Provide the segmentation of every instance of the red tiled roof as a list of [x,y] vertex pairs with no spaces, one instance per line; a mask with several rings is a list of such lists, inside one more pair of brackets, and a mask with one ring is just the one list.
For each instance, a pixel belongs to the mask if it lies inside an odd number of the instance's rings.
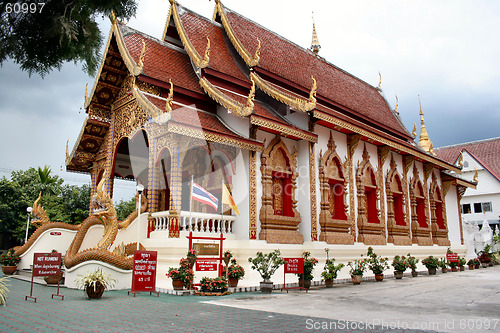
[[174,85],[199,93],[204,94],[199,84],[199,80],[195,74],[188,55],[183,52],[176,50],[167,43],[158,40],[125,26],[120,26],[125,44],[132,58],[138,63],[142,48],[142,39],[146,44],[145,57],[143,71],[144,75],[157,80],[168,83],[170,79]]
[[490,139],[448,146],[434,149],[438,157],[446,161],[451,164],[454,164],[459,157],[461,151],[465,150],[470,154],[488,171],[500,182],[500,137]]
[[257,47],[257,39],[261,40],[261,47],[260,60],[258,66],[268,71],[303,87],[307,91],[312,87],[311,76],[314,76],[317,81],[317,91],[318,97],[322,96],[349,109],[358,116],[376,123],[386,131],[394,133],[411,140],[411,137],[392,113],[384,99],[376,88],[349,74],[316,56],[311,52],[300,47],[236,13],[224,8],[228,21],[237,37],[250,54],[254,53]]
[[235,63],[231,55],[229,54],[228,49],[224,41],[224,32],[221,25],[204,17],[197,15],[189,10],[182,7],[184,9],[180,12],[179,16],[187,36],[198,53],[203,58],[207,44],[206,36],[210,39],[209,67],[215,70],[246,82],[250,81],[244,76]]

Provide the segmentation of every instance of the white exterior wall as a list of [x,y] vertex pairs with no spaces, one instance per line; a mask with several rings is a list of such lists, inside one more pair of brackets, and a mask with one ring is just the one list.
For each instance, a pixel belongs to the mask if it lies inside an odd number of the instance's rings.
[[446,209],[446,214],[448,229],[448,236],[452,246],[460,246],[461,244],[460,219],[459,215],[460,211],[458,206],[457,187],[452,185],[448,191],[445,199]]

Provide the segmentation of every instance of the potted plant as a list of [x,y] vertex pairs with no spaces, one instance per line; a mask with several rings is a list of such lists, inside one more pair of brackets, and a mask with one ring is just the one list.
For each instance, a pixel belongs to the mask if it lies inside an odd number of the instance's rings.
[[350,267],[350,273],[353,284],[359,284],[362,282],[362,278],[364,273],[365,272],[367,263],[365,259],[361,258],[362,259],[357,259],[348,262],[348,266]]
[[226,250],[223,254],[223,260],[226,266],[229,264],[231,258],[232,260],[233,256],[233,255],[231,251],[230,250]]
[[226,277],[217,277],[213,278],[203,277],[200,281],[200,288],[201,292],[223,293],[227,291],[227,282],[225,278]]
[[445,258],[441,258],[439,261],[439,267],[441,268],[442,272],[443,273],[447,273],[448,269],[447,268],[447,260]]
[[475,257],[474,262],[475,269],[479,269],[481,264],[480,260],[477,258],[476,259]]
[[13,248],[11,248],[8,252],[8,253],[1,256],[0,257],[0,262],[2,266],[2,270],[3,274],[7,275],[11,275],[15,273],[17,270],[17,266],[20,260],[19,256],[15,254],[15,252]]
[[244,269],[242,266],[238,265],[236,259],[232,258],[234,259],[231,259],[231,265],[228,266],[228,277],[229,287],[237,287],[238,281],[244,277],[245,273]]
[[194,277],[194,272],[188,259],[182,258],[180,261],[180,268],[170,267],[167,276],[172,279],[172,285],[174,290],[182,290],[185,286],[190,288],[192,282]]
[[382,281],[384,276],[383,273],[385,270],[389,268],[388,263],[388,258],[383,258],[379,256],[374,252],[372,247],[369,247],[368,250],[367,254],[368,258],[367,260],[368,268],[372,271],[375,276],[375,280],[378,281]]
[[432,256],[429,256],[422,260],[422,263],[428,270],[429,275],[434,275],[436,274],[436,270],[439,265],[439,260],[436,258]]
[[0,305],[6,306],[7,294],[9,292],[8,285],[4,282],[8,281],[8,277],[4,277],[0,278]]
[[313,274],[312,274],[314,267],[318,262],[317,258],[312,257],[310,252],[306,251],[307,252],[303,252],[302,258],[304,259],[304,267],[303,274],[297,274],[299,278],[299,286],[303,286],[304,288],[309,289],[311,285],[311,282],[313,278]]
[[251,259],[251,256],[248,260],[252,265],[251,269],[257,270],[261,276],[263,280],[260,284],[260,288],[261,292],[266,293],[271,293],[273,288],[273,282],[269,280],[279,267],[285,263],[284,259],[282,258],[279,250],[274,250],[274,251],[264,255],[261,251],[257,252],[256,257]]
[[460,271],[464,271],[465,269],[464,265],[465,266],[467,262],[467,260],[463,257],[458,257],[459,261],[458,260],[458,264]]
[[469,268],[469,270],[473,270],[475,266],[475,260],[473,259],[469,259],[467,263],[467,264]]
[[394,275],[396,279],[402,279],[404,273],[408,267],[408,263],[405,256],[402,256],[396,255],[393,260],[392,265],[394,268]]
[[417,266],[416,265],[419,261],[419,259],[417,259],[409,253],[408,253],[406,257],[407,262],[408,264],[408,268],[410,268],[412,272],[412,277],[416,277],[418,276],[418,272],[416,270]]
[[84,292],[89,299],[100,299],[106,288],[107,289],[112,288],[117,281],[113,278],[112,278],[110,274],[105,272],[100,268],[99,268],[94,271],[88,273],[80,278],[77,279],[76,282],[78,288],[83,288]]
[[484,268],[488,267],[491,261],[491,254],[490,256],[491,246],[488,244],[487,244],[482,251],[479,252],[479,254],[478,258],[483,268]]
[[328,259],[326,260],[323,272],[321,274],[323,278],[325,281],[325,285],[328,289],[333,287],[333,282],[337,277],[338,273],[345,265],[341,263],[337,265],[335,265],[335,259],[331,258],[333,259]]
[[193,249],[189,249],[187,255],[187,259],[190,264],[191,268],[193,267],[196,261],[197,257],[197,251]]

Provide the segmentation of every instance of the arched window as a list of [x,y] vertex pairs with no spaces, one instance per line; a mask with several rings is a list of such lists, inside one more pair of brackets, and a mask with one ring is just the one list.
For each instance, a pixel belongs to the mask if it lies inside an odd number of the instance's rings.
[[297,201],[295,199],[296,179],[298,175],[296,169],[296,157],[297,151],[291,154],[279,135],[277,136],[262,153],[261,160],[262,186],[262,207],[260,211],[259,218],[261,222],[261,231],[259,235],[259,239],[264,239],[269,243],[290,243],[299,244],[303,243],[303,237],[298,230],[298,226],[301,221],[300,215],[296,208]]
[[346,212],[347,182],[344,175],[345,171],[344,166],[336,151],[336,146],[331,133],[328,143],[328,149],[323,156],[320,152],[319,172],[320,190],[321,196],[319,222],[321,229],[319,240],[332,244],[354,244],[354,238],[351,232],[352,223],[350,218]]

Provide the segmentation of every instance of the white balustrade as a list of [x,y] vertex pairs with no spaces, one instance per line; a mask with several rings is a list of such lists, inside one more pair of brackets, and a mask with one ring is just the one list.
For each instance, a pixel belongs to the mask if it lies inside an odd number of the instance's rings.
[[[229,234],[233,234],[233,224],[236,219],[236,216],[215,214],[181,211],[179,215],[180,223],[180,231],[204,232],[217,234],[222,233]],[[168,231],[168,219],[170,215],[170,211],[165,211],[161,212],[157,212],[150,214],[155,220],[155,229],[152,231]]]

